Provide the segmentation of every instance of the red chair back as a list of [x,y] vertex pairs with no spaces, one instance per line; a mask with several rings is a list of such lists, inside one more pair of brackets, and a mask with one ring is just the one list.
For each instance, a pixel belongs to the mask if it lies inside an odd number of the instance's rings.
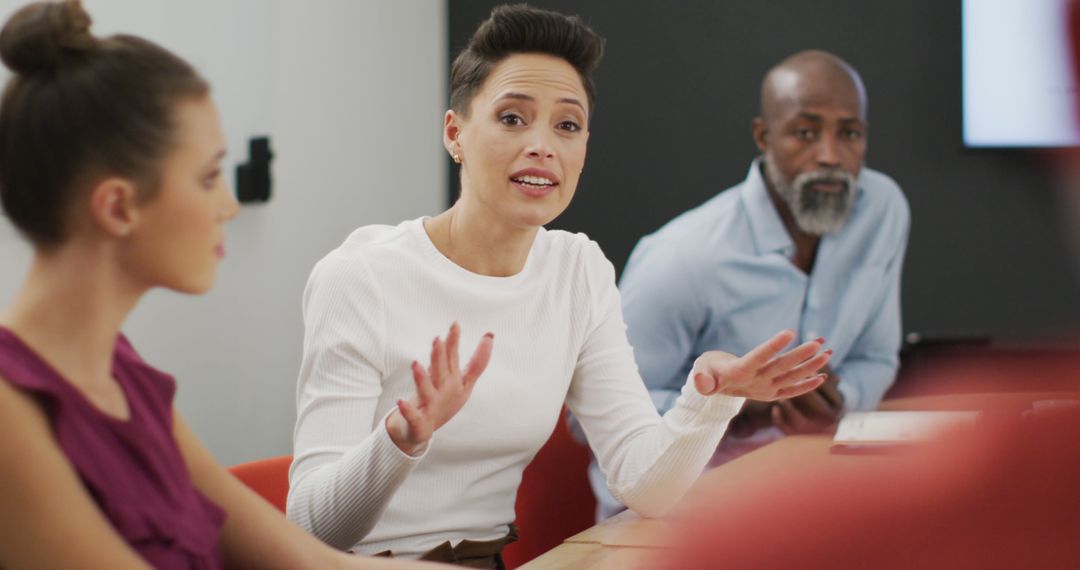
[[564,412],[549,440],[525,470],[516,501],[516,512],[521,538],[504,549],[503,558],[508,568],[515,568],[559,545],[567,538],[595,524],[596,501],[589,485],[587,472],[590,456],[588,449],[574,441],[566,426]]
[[228,469],[238,479],[269,502],[284,514],[289,484],[288,472],[292,461],[292,455],[284,455],[254,461],[233,466]]

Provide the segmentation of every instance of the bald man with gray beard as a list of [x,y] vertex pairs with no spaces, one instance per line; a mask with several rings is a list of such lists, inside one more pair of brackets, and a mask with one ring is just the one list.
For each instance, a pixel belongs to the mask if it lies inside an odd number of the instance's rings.
[[[829,380],[818,390],[797,398],[775,402],[749,402],[733,421],[713,460],[714,466],[788,434],[819,432],[833,425],[846,411],[875,409],[895,377],[901,340],[900,276],[910,225],[909,208],[902,192],[892,178],[863,166],[868,131],[866,90],[856,70],[836,56],[822,51],[806,51],[790,56],[768,71],[762,83],[760,115],[752,121],[753,138],[761,153],[751,164],[746,180],[680,216],[637,243],[620,282],[624,314],[638,366],[661,414],[672,406],[697,354],[710,349],[743,354],[782,328],[797,331],[796,343],[821,337],[833,352]],[[622,510],[617,498],[612,497],[594,460],[589,477],[598,500],[598,520]]]

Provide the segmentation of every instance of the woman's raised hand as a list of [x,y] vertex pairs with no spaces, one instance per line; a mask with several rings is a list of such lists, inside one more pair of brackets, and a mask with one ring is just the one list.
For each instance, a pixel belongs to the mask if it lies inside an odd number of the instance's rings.
[[493,344],[493,334],[489,332],[483,336],[463,372],[459,368],[458,345],[460,337],[460,326],[455,322],[451,327],[445,342],[440,338],[435,339],[432,347],[430,367],[426,369],[415,361],[411,365],[417,392],[408,400],[397,400],[397,412],[388,417],[386,427],[393,442],[404,452],[413,455],[419,453],[429,440],[433,432],[449,421],[463,406],[468,399],[475,384],[489,362]]
[[701,394],[708,395],[717,393],[756,400],[769,401],[797,396],[817,388],[827,378],[822,374],[817,374],[818,370],[825,366],[832,354],[831,349],[820,353],[824,340],[818,339],[804,343],[783,354],[777,354],[794,339],[795,335],[792,331],[784,330],[741,357],[718,351],[705,352],[695,361],[692,376],[696,388]]

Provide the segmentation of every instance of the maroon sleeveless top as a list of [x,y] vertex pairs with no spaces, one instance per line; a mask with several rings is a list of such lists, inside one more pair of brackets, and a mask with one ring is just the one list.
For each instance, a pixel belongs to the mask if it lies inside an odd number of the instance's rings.
[[217,545],[225,514],[194,487],[172,432],[173,419],[172,408],[175,384],[170,376],[151,367],[141,359],[123,335],[119,335],[115,346],[112,371],[126,397],[130,413],[128,421],[121,421],[105,414],[8,329],[0,326],[0,376],[21,391],[34,397],[46,414],[58,444],[79,475],[86,489],[120,535],[154,568],[220,568],[224,565]]

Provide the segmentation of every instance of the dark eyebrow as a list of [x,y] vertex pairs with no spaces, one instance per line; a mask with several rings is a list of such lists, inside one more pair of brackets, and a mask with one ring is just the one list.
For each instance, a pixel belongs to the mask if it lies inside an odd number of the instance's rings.
[[577,99],[573,98],[560,98],[557,102],[562,103],[569,104],[578,106],[583,112],[587,112],[582,102]]
[[[535,98],[527,94],[515,92],[508,92],[499,96],[496,100],[509,99],[513,99],[534,102]],[[575,98],[558,98],[557,103],[576,105],[584,112],[587,111],[581,101]]]
[[521,93],[515,92],[508,92],[499,96],[496,100],[509,99],[513,99],[529,101],[535,101],[535,98],[529,95]]
[[[816,123],[820,123],[824,121],[823,117],[814,113],[802,112],[798,112],[797,118],[808,120]],[[847,125],[853,124],[864,125],[865,121],[858,117],[843,117],[837,122]]]

